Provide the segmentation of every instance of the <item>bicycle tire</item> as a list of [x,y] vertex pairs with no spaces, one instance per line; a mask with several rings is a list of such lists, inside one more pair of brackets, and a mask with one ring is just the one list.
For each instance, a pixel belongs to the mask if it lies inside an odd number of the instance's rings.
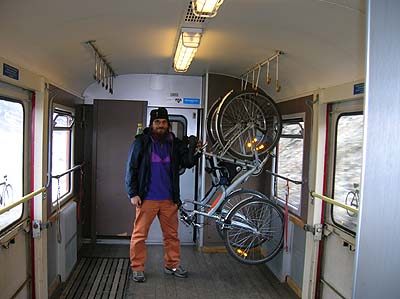
[[[230,210],[231,210],[239,203],[250,198],[255,198],[265,200],[269,200],[267,196],[259,191],[248,189],[237,189],[230,193],[223,201],[220,206],[217,210],[217,212],[222,218],[226,218]],[[224,240],[224,230],[222,227],[222,223],[216,222],[216,228],[219,235]]]
[[12,197],[13,193],[12,186],[9,184],[8,183],[4,189],[4,192],[2,198],[2,203],[3,207],[5,207],[12,202]]
[[[349,191],[346,196],[345,203],[347,205],[353,207],[357,207],[357,208],[359,207],[352,204],[352,203],[355,198],[357,202],[356,195],[357,194],[353,191]],[[353,217],[357,214],[348,210],[346,210],[347,214],[351,217]],[[349,196],[353,196],[352,197],[350,201],[350,205],[348,202]]]
[[213,145],[218,142],[217,138],[217,134],[215,124],[216,114],[219,106],[222,100],[223,99],[219,98],[211,105],[210,109],[207,114],[207,131],[208,137],[211,143],[211,145]]
[[231,155],[239,159],[250,160],[254,159],[254,154],[251,148],[246,145],[252,142],[256,137],[257,141],[254,147],[264,147],[258,151],[258,155],[262,157],[274,148],[278,142],[282,131],[282,122],[280,113],[274,101],[269,96],[264,93],[253,91],[243,91],[232,93],[221,101],[216,114],[216,124],[218,141],[224,148],[230,141],[232,143],[227,150]]
[[246,264],[253,265],[265,263],[275,257],[281,249],[283,245],[284,227],[283,214],[279,207],[274,203],[270,201],[266,201],[249,199],[241,202],[232,209],[227,216],[227,221],[230,227],[224,232],[224,239],[225,245],[230,255],[240,262]]

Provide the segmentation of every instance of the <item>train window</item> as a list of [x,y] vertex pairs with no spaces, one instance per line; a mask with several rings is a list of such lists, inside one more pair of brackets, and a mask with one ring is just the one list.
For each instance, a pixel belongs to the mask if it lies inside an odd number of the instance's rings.
[[[56,109],[53,115],[52,153],[52,175],[58,175],[63,173],[72,167],[72,135],[74,119],[72,113],[73,112],[64,111]],[[58,179],[54,178],[52,180],[52,201],[53,205],[56,205],[58,200],[64,200],[71,192],[72,174],[66,174]]]
[[[361,179],[362,157],[363,135],[363,115],[359,113],[346,113],[339,116],[337,121],[336,128],[335,159],[333,190],[333,198],[336,200],[358,209],[359,205],[359,188]],[[356,214],[334,205],[332,212],[332,218],[335,223],[353,232],[356,232],[358,218]]]
[[[0,210],[18,200],[22,198],[23,192],[23,157],[24,135],[24,111],[22,103],[9,100],[0,96]],[[0,216],[0,231],[4,230],[22,217],[23,211],[23,205],[21,204],[1,215]]]
[[181,139],[182,140],[185,135],[186,137],[187,127],[187,121],[185,117],[180,115],[169,115],[169,119],[171,126],[171,130],[177,138]]
[[[187,120],[184,116],[180,115],[175,115],[171,114],[170,116],[169,114],[169,119],[171,127],[171,131],[173,132],[175,136],[181,140],[187,135]],[[185,168],[181,168],[179,172],[180,176],[184,173],[186,169]]]
[[[282,176],[298,181],[302,180],[303,163],[304,135],[304,122],[302,118],[295,118],[291,119],[287,119],[283,120],[282,133],[277,148],[277,160],[275,172]],[[298,215],[300,214],[301,194],[301,184],[295,184],[289,181],[289,192],[288,203],[291,211]],[[281,203],[286,203],[287,180],[275,176],[275,195]]]

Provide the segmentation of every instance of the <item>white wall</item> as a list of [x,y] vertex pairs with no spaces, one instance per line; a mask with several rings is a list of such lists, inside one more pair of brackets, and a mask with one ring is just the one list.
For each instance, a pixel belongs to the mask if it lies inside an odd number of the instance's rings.
[[138,100],[147,101],[149,106],[160,106],[186,108],[203,108],[202,89],[202,77],[196,76],[164,75],[150,74],[132,74],[128,75],[121,75],[114,78],[113,89],[113,96],[96,82],[89,86],[83,93],[85,104],[92,104],[94,99]]

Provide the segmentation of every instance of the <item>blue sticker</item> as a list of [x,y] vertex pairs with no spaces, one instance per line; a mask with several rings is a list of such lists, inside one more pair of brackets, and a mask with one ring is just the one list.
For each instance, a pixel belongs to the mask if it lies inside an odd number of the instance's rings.
[[3,75],[11,78],[17,80],[19,80],[19,70],[16,68],[5,63],[3,63]]
[[183,104],[198,105],[200,104],[200,99],[198,98],[183,98]]
[[362,94],[364,94],[365,87],[365,83],[363,81],[362,83],[354,84],[353,89],[353,95]]

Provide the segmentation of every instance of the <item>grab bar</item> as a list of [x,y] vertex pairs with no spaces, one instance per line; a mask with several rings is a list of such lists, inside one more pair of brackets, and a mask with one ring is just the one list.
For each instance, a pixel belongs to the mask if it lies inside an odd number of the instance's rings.
[[318,194],[314,192],[311,192],[311,196],[314,198],[318,198],[322,200],[345,209],[354,213],[358,213],[359,212],[358,209],[356,209],[352,207],[337,201],[328,197]]
[[43,187],[39,189],[24,196],[19,200],[8,206],[2,209],[0,209],[0,215],[1,215],[6,212],[20,204],[23,203],[27,202],[35,196],[46,191],[47,187]]
[[[46,191],[49,186],[49,181],[48,184],[45,186],[39,189],[24,196],[19,200],[8,206],[2,209],[0,209],[0,215],[1,215],[6,212],[20,204],[28,201],[34,197],[35,196]],[[65,172],[58,175],[51,176],[51,178],[56,178],[58,179],[63,176],[67,174],[83,167],[86,163],[81,163],[83,164],[77,165],[66,171]]]
[[65,172],[58,175],[54,175],[50,177],[52,178],[56,178],[58,179],[65,175],[74,171],[81,168],[85,165],[85,163],[81,163],[83,164],[77,165],[75,166],[70,169],[65,171]]

